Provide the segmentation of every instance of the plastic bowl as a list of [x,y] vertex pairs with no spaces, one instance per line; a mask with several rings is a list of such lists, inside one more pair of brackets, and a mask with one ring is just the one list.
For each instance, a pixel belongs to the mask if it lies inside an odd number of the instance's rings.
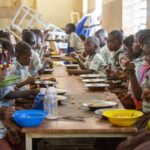
[[39,110],[17,110],[19,111],[15,111],[13,115],[13,118],[16,123],[17,124],[22,127],[36,127],[40,125],[43,121],[46,116],[47,116],[47,112]]
[[126,127],[134,125],[136,123],[137,119],[143,115],[143,112],[135,110],[125,110],[127,109],[121,110],[117,109],[115,110],[110,110],[103,112],[103,116],[107,117],[110,122],[114,125],[118,126],[122,126]]

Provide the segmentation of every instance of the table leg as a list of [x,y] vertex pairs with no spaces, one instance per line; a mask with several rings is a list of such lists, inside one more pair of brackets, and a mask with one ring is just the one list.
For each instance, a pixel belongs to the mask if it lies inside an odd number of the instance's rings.
[[26,133],[26,150],[32,150],[32,138],[28,135]]

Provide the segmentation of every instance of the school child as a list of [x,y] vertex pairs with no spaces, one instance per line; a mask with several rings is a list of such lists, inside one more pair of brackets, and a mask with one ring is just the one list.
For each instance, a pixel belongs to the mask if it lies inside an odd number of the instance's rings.
[[[16,55],[16,63],[15,61],[13,65],[16,65],[10,69],[8,73],[7,71],[6,73],[7,77],[9,72],[9,77],[11,75],[17,75],[21,78],[21,82],[17,84],[14,86],[8,86],[0,89],[0,105],[2,102],[3,106],[15,105],[14,104],[14,99],[28,97],[33,96],[33,97],[37,95],[39,91],[40,90],[30,90],[26,88],[22,88],[20,91],[19,88],[20,88],[26,85],[34,82],[34,79],[28,76],[29,74],[27,68],[27,66],[30,62],[30,53],[31,47],[27,45],[27,44],[23,42],[24,43],[18,43],[16,46],[16,52],[15,57]],[[19,51],[17,47],[21,48],[20,49]],[[15,89],[19,89],[16,92]]]
[[[136,76],[137,77],[139,82],[140,78],[140,74],[139,69],[141,69],[141,66],[142,68],[144,62],[143,51],[136,43],[135,41],[134,43],[134,39],[133,35],[131,35],[127,37],[124,41],[125,42],[123,42],[126,55],[125,56],[121,58],[120,63],[120,64],[124,71],[125,67],[124,69],[123,65],[124,67],[123,63],[127,62],[131,62],[135,64]],[[136,99],[133,94],[132,92],[131,85],[130,81],[128,81],[128,91],[125,96],[121,97],[120,100],[122,104],[125,107],[123,108],[130,109],[141,109],[141,103],[137,100]],[[136,39],[139,35],[139,31],[135,36],[135,40],[138,40]]]
[[127,150],[139,148],[144,146],[145,148],[145,143],[148,147],[149,143],[147,143],[150,139],[150,135],[148,130],[147,128],[147,124],[149,120],[150,116],[150,87],[149,83],[150,71],[150,39],[148,43],[148,40],[143,46],[143,50],[145,55],[145,59],[147,63],[148,67],[143,74],[144,79],[143,80],[141,84],[141,86],[139,83],[136,77],[135,72],[135,66],[132,64],[127,64],[127,67],[129,75],[130,80],[132,85],[132,89],[134,93],[134,94],[137,98],[137,99],[142,101],[142,109],[144,113],[144,115],[137,121],[136,126],[138,129],[137,133],[135,135],[132,139],[128,140],[126,140],[120,144],[119,145],[117,149],[118,150],[126,149]]
[[102,29],[98,30],[95,34],[95,36],[99,39],[100,43],[100,46],[99,44],[100,48],[99,47],[98,52],[101,56],[103,59],[106,65],[107,63],[108,65],[108,61],[110,53],[109,50],[107,46],[107,41],[108,35],[106,30],[105,29]]
[[36,42],[36,37],[34,33],[30,31],[29,31],[26,30],[22,32],[22,41],[24,41],[28,43],[32,48],[32,52],[31,61],[29,68],[31,74],[34,75],[38,74],[39,72],[40,74],[45,70],[41,67],[43,67],[38,53],[33,50],[35,46]]
[[123,44],[123,48],[124,48],[126,53],[129,60],[132,61],[133,59],[133,47],[134,39],[134,35],[130,35],[124,39]]
[[70,23],[66,25],[65,29],[66,33],[68,36],[66,40],[68,43],[68,47],[66,53],[68,56],[71,52],[75,52],[79,53],[83,52],[84,48],[83,42],[82,41],[79,36],[75,33],[75,29],[76,29],[75,25],[71,23]]
[[40,29],[31,29],[31,31],[35,34],[36,38],[36,43],[34,48],[34,52],[35,51],[39,54],[41,61],[41,63],[43,58],[44,52],[47,48],[47,47],[45,44],[44,46],[43,35]]
[[78,54],[74,53],[72,53],[72,57],[76,58],[78,60],[80,67],[82,70],[86,70],[90,73],[95,72],[97,72],[105,65],[103,60],[101,56],[97,53],[97,49],[99,46],[99,40],[95,37],[90,37],[86,39],[85,42],[85,52],[87,56],[87,58],[85,62],[83,62],[80,58]]
[[35,79],[30,75],[28,67],[30,63],[32,54],[31,50],[32,50],[31,46],[29,45],[25,42],[21,42],[17,43],[17,44],[15,48],[16,51],[15,52],[16,61],[14,63],[14,67],[13,69],[15,74],[16,74],[21,77],[21,82],[15,85],[17,86],[14,86],[18,89],[21,88],[20,91],[16,91],[15,95],[14,93],[8,95],[7,97],[9,98],[15,96],[15,98],[20,97],[25,97],[29,95],[29,96],[31,95],[35,96],[37,95],[39,91],[37,90],[29,90],[29,89],[26,85],[34,83]]
[[110,32],[108,36],[108,38],[107,45],[110,52],[109,58],[108,60],[108,64],[110,64],[112,70],[115,70],[113,71],[120,69],[120,65],[119,62],[121,55],[125,54],[124,53],[123,46],[122,48],[123,37],[121,32],[117,30],[113,30],[115,31]]
[[[0,148],[4,150],[11,150],[11,149],[5,140],[6,134],[7,132],[7,136],[10,136],[11,134],[11,141],[13,137],[13,144],[18,144],[18,139],[16,127],[14,130],[14,126],[10,123],[11,121],[11,117],[9,118],[8,114],[12,114],[15,109],[10,106],[13,106],[14,108],[14,99],[16,98],[20,98],[24,96],[32,95],[33,93],[33,91],[32,90],[22,91],[15,91],[15,86],[13,85],[7,85],[9,86],[1,87],[0,90],[0,120],[2,120],[3,124],[0,121]],[[5,47],[1,42],[0,40],[0,63],[1,61],[0,70],[0,82],[7,78],[9,72],[9,75],[9,76],[14,75],[14,67],[12,67],[11,60],[11,56],[9,55],[9,51],[11,51],[11,49],[5,49],[9,47]],[[6,45],[8,44],[6,43],[5,43]],[[11,71],[12,74],[10,74]],[[37,91],[36,95],[38,93]],[[5,128],[6,126],[7,128],[7,129]],[[35,93],[34,94],[35,96]],[[7,111],[4,111],[5,110]]]

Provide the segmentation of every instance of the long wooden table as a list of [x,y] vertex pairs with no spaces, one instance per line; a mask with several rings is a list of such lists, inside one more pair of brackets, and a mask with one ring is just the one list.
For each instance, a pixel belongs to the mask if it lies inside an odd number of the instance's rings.
[[66,69],[62,66],[56,66],[55,69],[54,73],[51,75],[47,75],[48,79],[51,76],[55,77],[57,79],[58,83],[57,87],[60,88],[68,90],[69,95],[65,105],[59,106],[59,114],[64,116],[68,115],[77,116],[84,116],[86,120],[82,121],[78,121],[54,120],[56,121],[45,120],[39,127],[33,128],[23,128],[23,132],[25,133],[26,137],[26,150],[32,150],[32,139],[35,138],[73,138],[84,137],[82,138],[91,137],[129,137],[133,135],[136,131],[136,127],[116,127],[112,125],[105,119],[101,119],[96,115],[92,112],[87,109],[82,107],[82,103],[85,101],[100,99],[111,100],[117,101],[119,104],[119,108],[123,108],[124,107],[120,104],[118,99],[116,95],[108,91],[98,92],[90,92],[83,84],[78,76],[68,76]]

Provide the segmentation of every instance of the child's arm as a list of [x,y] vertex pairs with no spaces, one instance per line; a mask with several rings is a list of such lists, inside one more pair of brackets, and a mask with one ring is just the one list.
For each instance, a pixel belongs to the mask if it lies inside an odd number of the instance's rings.
[[16,84],[16,87],[19,88],[25,85],[34,83],[35,81],[36,80],[32,77],[29,77],[28,79],[20,83]]
[[53,64],[51,60],[49,59],[47,59],[45,58],[43,66],[38,72],[38,74],[40,74],[44,73],[45,69],[46,69],[47,65],[53,66]]
[[87,69],[84,64],[83,60],[79,58],[81,57],[77,56],[79,55],[75,53],[71,53],[71,56],[77,60],[81,69],[86,70],[87,70]]
[[132,91],[135,97],[139,100],[141,99],[142,91],[142,89],[139,84],[135,74],[135,67],[133,63],[128,63],[126,67],[126,70],[129,75],[129,77],[131,84]]
[[23,97],[32,96],[30,95],[35,96],[39,93],[39,90],[27,90],[25,91],[12,91],[8,93],[5,97],[5,98],[9,100],[10,99],[23,98]]

